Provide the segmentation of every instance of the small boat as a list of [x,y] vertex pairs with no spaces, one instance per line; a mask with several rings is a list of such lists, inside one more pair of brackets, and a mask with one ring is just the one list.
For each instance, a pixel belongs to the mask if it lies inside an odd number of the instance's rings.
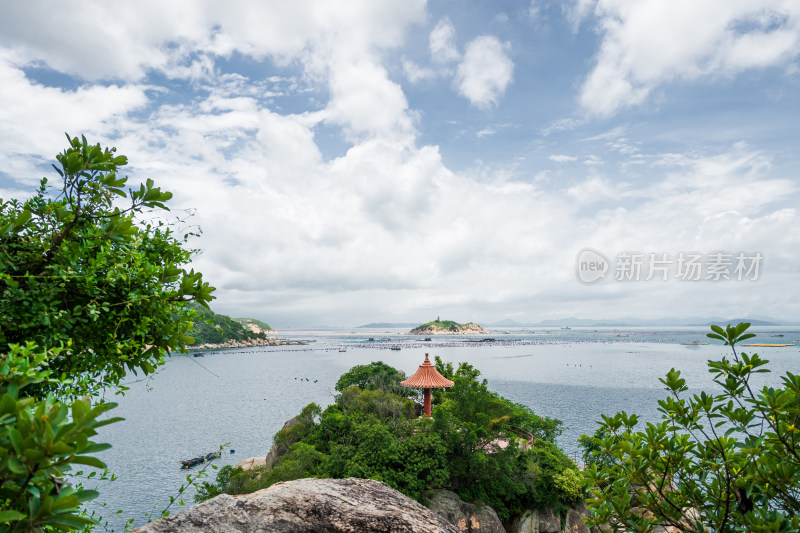
[[210,461],[221,456],[221,451],[209,453],[203,456],[196,457],[188,460],[180,461],[182,469],[187,469],[196,465]]
[[390,349],[394,351],[399,351],[402,349],[398,346],[392,346]]
[[204,357],[204,355],[203,353],[195,352],[197,353],[193,353],[193,357]]
[[427,342],[431,341],[431,337],[426,337],[424,340]]
[[345,352],[347,351],[346,348],[339,348],[339,350],[337,351],[341,352]]

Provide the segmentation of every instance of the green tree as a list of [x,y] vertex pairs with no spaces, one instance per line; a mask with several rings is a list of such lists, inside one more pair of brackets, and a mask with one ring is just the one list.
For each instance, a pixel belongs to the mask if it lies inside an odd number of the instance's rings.
[[595,453],[604,459],[585,470],[593,487],[593,497],[588,500],[592,515],[589,525],[611,524],[616,531],[650,531],[660,525],[677,527],[682,531],[708,531],[721,533],[739,531],[797,532],[800,521],[800,376],[789,373],[782,377],[783,387],[754,389],[751,383],[754,374],[768,372],[767,361],[754,354],[738,353],[736,344],[754,335],[746,333],[749,323],[724,328],[713,326],[709,337],[723,341],[731,347],[732,357],[708,362],[709,370],[721,392],[712,395],[704,392],[685,399],[687,386],[679,371],[672,369],[662,381],[670,395],[659,403],[662,419],[660,423],[646,425],[643,431],[636,431],[637,417],[623,412],[611,417],[604,417],[600,427],[605,436]]
[[80,503],[98,496],[96,492],[68,482],[72,465],[106,466],[92,454],[109,446],[91,441],[100,427],[120,419],[97,419],[116,404],[95,400],[105,387],[118,387],[126,372],[152,373],[169,351],[184,350],[193,315],[186,305],[191,300],[207,305],[213,290],[198,273],[183,269],[193,251],[185,247],[189,233],[178,239],[164,222],[145,224],[139,219],[153,209],[164,209],[171,196],[148,180],[137,189],[123,191],[127,178],[116,174],[128,159],[83,139],[69,138],[69,147],[56,157],[62,184],[59,195],[50,197],[45,178],[36,194],[27,201],[0,201],[0,531],[66,531],[80,529],[93,522],[80,514]]
[[381,389],[404,395],[409,393],[409,389],[405,389],[398,384],[405,378],[403,373],[381,361],[377,361],[364,365],[356,365],[340,377],[335,386],[335,390],[341,392],[350,387],[355,386],[365,390]]
[[[46,350],[71,343],[71,349],[48,362],[50,371],[61,380],[50,386],[75,395],[93,394],[105,387],[118,385],[128,371],[150,373],[163,362],[166,352],[182,350],[191,339],[185,333],[191,329],[193,313],[185,306],[190,299],[202,304],[210,301],[213,288],[203,281],[201,274],[180,268],[191,259],[192,250],[185,246],[190,233],[178,238],[165,222],[142,224],[137,218],[154,209],[164,209],[172,194],[154,186],[152,179],[125,193],[126,178],[117,173],[127,162],[126,157],[78,138],[69,139],[69,147],[57,157],[58,165],[53,165],[63,182],[57,198],[49,197],[45,178],[36,194],[24,203],[13,199],[0,204],[0,347],[32,341]],[[127,206],[117,205],[126,200]]]

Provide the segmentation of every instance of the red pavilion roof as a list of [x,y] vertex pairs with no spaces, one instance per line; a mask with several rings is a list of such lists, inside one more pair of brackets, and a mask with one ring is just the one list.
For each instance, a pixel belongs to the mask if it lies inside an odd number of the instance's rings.
[[443,377],[430,362],[426,353],[424,363],[420,365],[415,374],[408,379],[399,383],[403,386],[417,388],[440,388],[453,386],[454,382]]

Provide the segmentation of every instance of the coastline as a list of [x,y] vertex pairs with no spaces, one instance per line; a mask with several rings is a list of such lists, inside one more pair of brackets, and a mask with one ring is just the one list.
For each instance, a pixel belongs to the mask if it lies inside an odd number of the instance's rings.
[[201,351],[217,350],[235,348],[258,347],[267,346],[307,345],[309,342],[305,340],[292,340],[273,337],[269,337],[265,339],[251,339],[240,341],[233,340],[222,343],[208,343],[186,346],[190,352]]

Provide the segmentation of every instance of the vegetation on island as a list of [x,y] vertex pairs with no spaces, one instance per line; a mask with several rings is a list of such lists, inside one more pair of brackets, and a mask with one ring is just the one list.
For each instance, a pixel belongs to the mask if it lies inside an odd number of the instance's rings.
[[274,331],[272,327],[268,324],[260,320],[253,318],[233,318],[233,320],[241,324],[246,327],[251,328],[255,327],[263,332],[267,332]]
[[443,332],[450,332],[454,333],[474,331],[485,331],[485,329],[477,324],[472,322],[462,324],[449,320],[441,320],[437,319],[437,320],[426,323],[416,327],[409,332],[411,334],[421,334]]
[[87,466],[103,469],[106,465],[94,454],[110,446],[94,441],[101,427],[119,420],[106,415],[116,405],[101,398],[104,389],[124,389],[120,381],[129,373],[152,374],[169,352],[184,351],[195,314],[186,305],[189,300],[206,306],[213,290],[199,274],[185,269],[194,251],[187,247],[191,232],[176,234],[170,224],[158,221],[157,213],[166,211],[171,194],[155,187],[152,180],[125,192],[127,179],[117,173],[127,162],[126,157],[78,138],[68,138],[69,147],[56,158],[60,185],[53,192],[45,178],[30,200],[0,200],[0,420],[0,531],[81,531],[97,522],[81,510],[81,504],[99,494],[86,486],[99,477],[92,473],[83,478],[72,468]]
[[[256,333],[248,327],[242,321],[255,319],[235,319],[225,315],[215,313],[208,307],[191,302],[190,308],[197,313],[190,334],[193,339],[192,345],[209,344],[219,344],[231,341],[239,342],[256,339],[267,339],[266,333]],[[269,329],[267,324],[259,322],[265,326]]]
[[[455,491],[465,500],[484,503],[493,507],[503,521],[508,522],[529,508],[552,508],[559,513],[584,498],[584,485],[577,468],[554,443],[561,430],[561,421],[537,415],[526,406],[514,403],[489,390],[479,371],[466,362],[455,368],[436,357],[436,369],[455,384],[449,389],[438,391],[432,417],[419,417],[421,407],[412,400],[420,391],[399,386],[404,374],[381,362],[356,366],[339,379],[335,402],[324,410],[310,403],[297,418],[297,423],[278,432],[273,441],[283,453],[271,468],[246,472],[229,466],[221,468],[215,483],[204,483],[196,499],[201,501],[221,493],[240,494],[252,492],[279,482],[306,477],[361,477],[380,481],[423,503],[426,489],[445,488]],[[498,445],[499,441],[508,443],[504,449]]]
[[800,376],[788,372],[782,379],[783,387],[755,389],[752,380],[755,374],[768,372],[766,359],[736,351],[736,344],[755,335],[747,333],[748,322],[734,327],[713,326],[707,337],[722,341],[731,348],[733,357],[707,363],[718,391],[711,394],[704,392],[687,398],[687,386],[679,370],[672,369],[662,381],[670,395],[659,403],[662,421],[637,430],[638,417],[624,412],[605,417],[594,435],[580,438],[588,465],[585,473],[592,487],[588,505],[591,512],[590,525],[610,525],[620,531],[652,531],[658,526],[671,526],[686,532],[795,532],[800,530]]

